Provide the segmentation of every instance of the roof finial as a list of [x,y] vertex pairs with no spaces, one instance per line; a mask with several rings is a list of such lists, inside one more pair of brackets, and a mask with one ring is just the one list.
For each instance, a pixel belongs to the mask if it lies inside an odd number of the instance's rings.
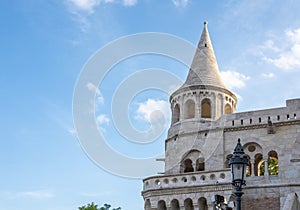
[[207,30],[207,26],[208,22],[206,21],[204,21],[204,29]]

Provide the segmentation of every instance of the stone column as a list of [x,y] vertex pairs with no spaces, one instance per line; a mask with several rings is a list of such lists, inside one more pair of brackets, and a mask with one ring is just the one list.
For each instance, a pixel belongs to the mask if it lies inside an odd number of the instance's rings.
[[251,169],[251,177],[254,177],[255,175],[255,170],[254,172],[255,167],[254,169],[254,163],[250,163]]
[[197,94],[195,98],[195,118],[199,119],[201,117],[200,102],[200,95]]
[[179,100],[181,101],[179,101],[180,107],[180,117],[179,115],[180,120],[179,118],[180,121],[184,119],[184,108],[183,97],[185,96],[181,96]]
[[215,93],[211,93],[211,98],[210,96],[211,104],[211,117],[214,121],[216,118],[217,111],[216,102],[216,97]]
[[265,168],[264,175],[265,177],[269,177],[268,164],[268,157],[265,157],[264,160],[265,165],[264,170]]
[[196,169],[196,165],[197,167],[196,162],[193,162],[192,165],[195,173]]

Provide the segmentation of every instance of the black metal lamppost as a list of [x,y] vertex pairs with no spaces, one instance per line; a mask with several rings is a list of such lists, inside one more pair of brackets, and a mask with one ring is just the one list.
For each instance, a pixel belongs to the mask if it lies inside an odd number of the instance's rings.
[[234,150],[233,155],[229,160],[229,164],[231,169],[232,177],[232,184],[235,188],[235,192],[234,193],[236,197],[236,210],[241,210],[241,198],[244,193],[242,191],[242,186],[246,185],[245,181],[247,164],[248,165],[249,165],[249,161],[247,157],[245,155],[244,150],[240,142],[240,139],[238,139],[238,142]]

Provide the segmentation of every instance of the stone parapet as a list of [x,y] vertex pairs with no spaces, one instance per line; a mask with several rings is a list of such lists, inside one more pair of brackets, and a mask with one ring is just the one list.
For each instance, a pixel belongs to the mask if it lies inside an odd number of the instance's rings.
[[146,191],[148,190],[165,189],[183,187],[201,186],[226,183],[227,184],[231,182],[231,176],[229,168],[224,170],[204,172],[196,172],[170,175],[156,176],[149,177],[143,180],[144,185],[143,186],[143,190]]

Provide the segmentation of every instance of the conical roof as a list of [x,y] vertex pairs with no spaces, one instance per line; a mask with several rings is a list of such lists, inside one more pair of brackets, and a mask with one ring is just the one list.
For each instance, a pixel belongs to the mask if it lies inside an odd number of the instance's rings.
[[218,66],[210,38],[207,27],[207,23],[205,20],[204,24],[204,28],[198,45],[191,66],[186,80],[183,86],[184,87],[197,85],[212,86],[227,89],[222,80],[220,75]]

